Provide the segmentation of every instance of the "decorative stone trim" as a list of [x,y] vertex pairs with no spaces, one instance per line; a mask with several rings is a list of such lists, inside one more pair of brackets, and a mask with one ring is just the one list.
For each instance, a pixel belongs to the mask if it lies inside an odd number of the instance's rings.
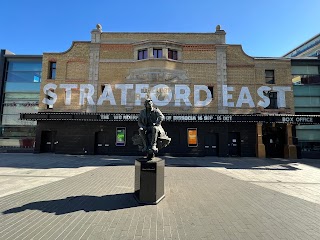
[[125,77],[128,82],[180,82],[189,83],[190,81],[186,71],[184,70],[180,70],[174,69],[176,70],[157,68],[143,68],[139,69],[135,69],[131,70],[129,76]]

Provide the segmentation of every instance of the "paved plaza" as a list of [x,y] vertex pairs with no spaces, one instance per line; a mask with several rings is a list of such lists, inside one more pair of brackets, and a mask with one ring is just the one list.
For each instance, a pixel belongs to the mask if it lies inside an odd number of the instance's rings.
[[133,197],[134,185],[134,161],[136,157],[110,156],[93,156],[42,154],[30,154],[0,153],[0,239],[136,239],[170,239],[192,240],[205,239],[304,239],[320,239],[320,160],[302,159],[295,160],[279,159],[197,157],[178,158],[166,156],[165,181],[165,197],[158,205],[139,205]]

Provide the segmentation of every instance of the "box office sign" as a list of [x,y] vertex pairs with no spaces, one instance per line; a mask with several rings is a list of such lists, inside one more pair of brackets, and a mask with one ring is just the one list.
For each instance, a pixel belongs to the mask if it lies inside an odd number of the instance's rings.
[[[59,98],[64,99],[64,105],[71,105],[73,96],[72,92],[79,91],[78,98],[76,101],[78,105],[109,105],[114,106],[118,105],[127,106],[142,106],[145,98],[151,98],[156,106],[171,106],[178,107],[182,106],[197,107],[205,107],[210,104],[215,94],[210,91],[208,86],[204,85],[168,84],[117,84],[113,85],[109,84],[104,84],[103,91],[99,96],[97,93],[98,89],[95,89],[94,85],[90,84],[59,84],[49,83],[43,86],[44,97],[42,103],[49,105],[54,105]],[[272,91],[277,92],[277,103],[278,107],[286,107],[286,92],[291,91],[291,87],[287,86],[261,86],[255,91],[260,98],[255,103],[252,97],[252,93],[247,86],[242,86],[238,95],[234,94],[235,87],[224,85],[222,87],[222,104],[224,107],[237,108],[244,106],[252,108],[259,106],[265,108],[270,105],[270,100],[266,92]],[[63,89],[65,93],[64,97],[54,92],[58,88]],[[115,99],[115,90],[120,95],[120,99]]]

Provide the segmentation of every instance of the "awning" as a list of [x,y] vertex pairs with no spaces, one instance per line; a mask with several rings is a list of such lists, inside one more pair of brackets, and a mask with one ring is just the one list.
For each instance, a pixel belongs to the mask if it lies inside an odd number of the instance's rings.
[[[282,114],[272,115],[250,114],[168,114],[164,113],[166,122],[196,122],[203,123],[201,122],[215,123],[224,122],[222,123],[245,122],[252,122],[275,123],[281,123],[304,124],[320,124],[320,115],[286,115]],[[20,119],[26,120],[43,121],[81,121],[114,122],[128,122],[137,121],[139,114],[137,113],[91,113],[69,112],[41,112],[37,113],[24,113],[20,114]]]

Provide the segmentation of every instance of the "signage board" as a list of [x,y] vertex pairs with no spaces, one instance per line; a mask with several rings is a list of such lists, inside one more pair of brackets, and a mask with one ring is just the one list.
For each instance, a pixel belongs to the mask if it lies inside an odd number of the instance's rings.
[[197,128],[189,128],[187,129],[188,141],[188,146],[191,147],[196,147],[198,145],[197,136]]
[[116,130],[116,146],[125,146],[126,140],[126,128],[124,127],[117,127]]

